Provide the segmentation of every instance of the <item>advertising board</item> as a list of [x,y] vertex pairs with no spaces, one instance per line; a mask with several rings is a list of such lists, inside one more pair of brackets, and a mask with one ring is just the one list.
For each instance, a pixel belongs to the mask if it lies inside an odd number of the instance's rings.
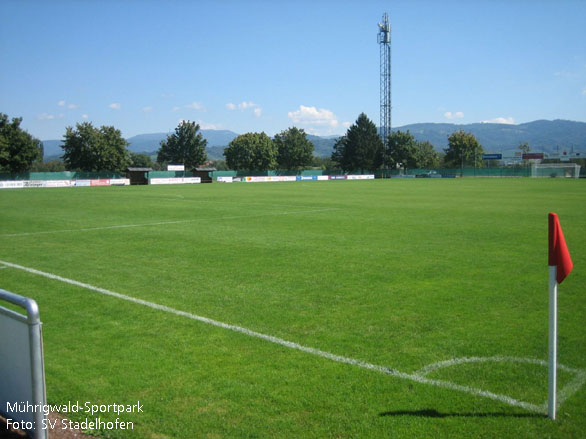
[[151,178],[148,183],[152,185],[175,184],[194,184],[201,183],[201,177],[185,177],[183,178]]

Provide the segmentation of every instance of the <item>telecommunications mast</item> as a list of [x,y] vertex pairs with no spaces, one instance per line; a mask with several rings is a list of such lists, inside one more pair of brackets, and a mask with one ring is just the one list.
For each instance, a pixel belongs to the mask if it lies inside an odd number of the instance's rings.
[[378,42],[380,46],[380,134],[384,144],[387,145],[388,138],[391,133],[391,27],[389,22],[387,13],[384,13],[382,23],[379,24]]

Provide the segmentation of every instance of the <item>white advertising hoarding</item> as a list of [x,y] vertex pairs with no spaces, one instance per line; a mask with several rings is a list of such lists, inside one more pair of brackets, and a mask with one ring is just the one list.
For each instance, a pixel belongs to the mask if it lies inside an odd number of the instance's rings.
[[151,178],[148,182],[152,185],[175,184],[194,184],[201,183],[201,177],[185,177],[183,178]]

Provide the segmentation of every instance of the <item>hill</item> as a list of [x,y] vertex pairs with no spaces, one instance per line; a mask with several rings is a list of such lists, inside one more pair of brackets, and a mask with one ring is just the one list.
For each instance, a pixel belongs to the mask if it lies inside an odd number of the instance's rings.
[[475,136],[486,151],[495,152],[517,149],[520,143],[528,142],[532,151],[552,152],[558,148],[563,149],[575,148],[577,150],[586,150],[586,123],[563,120],[546,121],[545,119],[517,125],[505,124],[481,123],[463,125],[426,123],[406,125],[396,129],[403,131],[409,130],[417,140],[428,141],[433,144],[437,151],[441,151],[448,146],[448,136],[459,129],[471,133]]
[[[528,142],[532,151],[547,152],[552,152],[559,148],[586,152],[586,123],[564,120],[540,120],[517,125],[485,123],[466,124],[432,123],[411,124],[395,128],[393,131],[410,131],[418,141],[429,141],[439,152],[448,147],[448,136],[455,131],[462,130],[472,133],[476,137],[487,152],[500,152],[518,149],[519,143]],[[201,130],[203,137],[208,140],[207,152],[210,160],[223,159],[223,150],[238,134],[228,130]],[[169,133],[153,133],[134,136],[127,139],[130,144],[129,149],[134,152],[146,153],[151,155],[159,149],[160,142],[166,138]],[[314,144],[316,156],[325,157],[330,156],[336,137],[322,137],[307,134],[308,139]],[[43,140],[45,160],[58,158],[62,153],[60,140]]]
[[[138,135],[125,139],[130,143],[129,150],[133,152],[150,154],[157,151],[160,146],[160,142],[166,138],[170,133],[151,133]],[[218,147],[222,147],[222,153],[224,147],[239,134],[226,130],[201,130],[202,135],[208,142],[208,149]],[[45,160],[50,157],[54,159],[58,158],[62,153],[61,144],[62,140],[43,140]]]

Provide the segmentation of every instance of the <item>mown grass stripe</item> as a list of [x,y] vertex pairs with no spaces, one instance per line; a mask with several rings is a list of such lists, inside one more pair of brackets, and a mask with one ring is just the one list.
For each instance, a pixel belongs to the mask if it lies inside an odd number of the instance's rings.
[[231,216],[211,217],[199,218],[184,220],[160,221],[147,223],[115,225],[85,228],[52,230],[32,232],[27,232],[4,234],[0,234],[1,237],[9,237],[30,236],[47,234],[66,233],[93,231],[128,228],[155,226],[191,223],[201,221],[212,221],[255,218],[259,217],[276,216],[310,213],[314,213],[338,210],[338,208],[325,208],[321,209],[309,209],[297,211],[264,213],[255,215],[245,215]]
[[0,260],[0,264],[27,272],[110,296],[144,306],[201,322],[263,340],[292,349],[300,351],[336,362],[355,366],[368,370],[374,371],[398,378],[466,393],[490,399],[536,413],[545,414],[544,407],[515,399],[511,397],[442,380],[430,379],[418,374],[411,374],[360,360],[338,355],[266,334],[261,333],[242,327],[226,323],[137,298],[60,276],[5,261]]

